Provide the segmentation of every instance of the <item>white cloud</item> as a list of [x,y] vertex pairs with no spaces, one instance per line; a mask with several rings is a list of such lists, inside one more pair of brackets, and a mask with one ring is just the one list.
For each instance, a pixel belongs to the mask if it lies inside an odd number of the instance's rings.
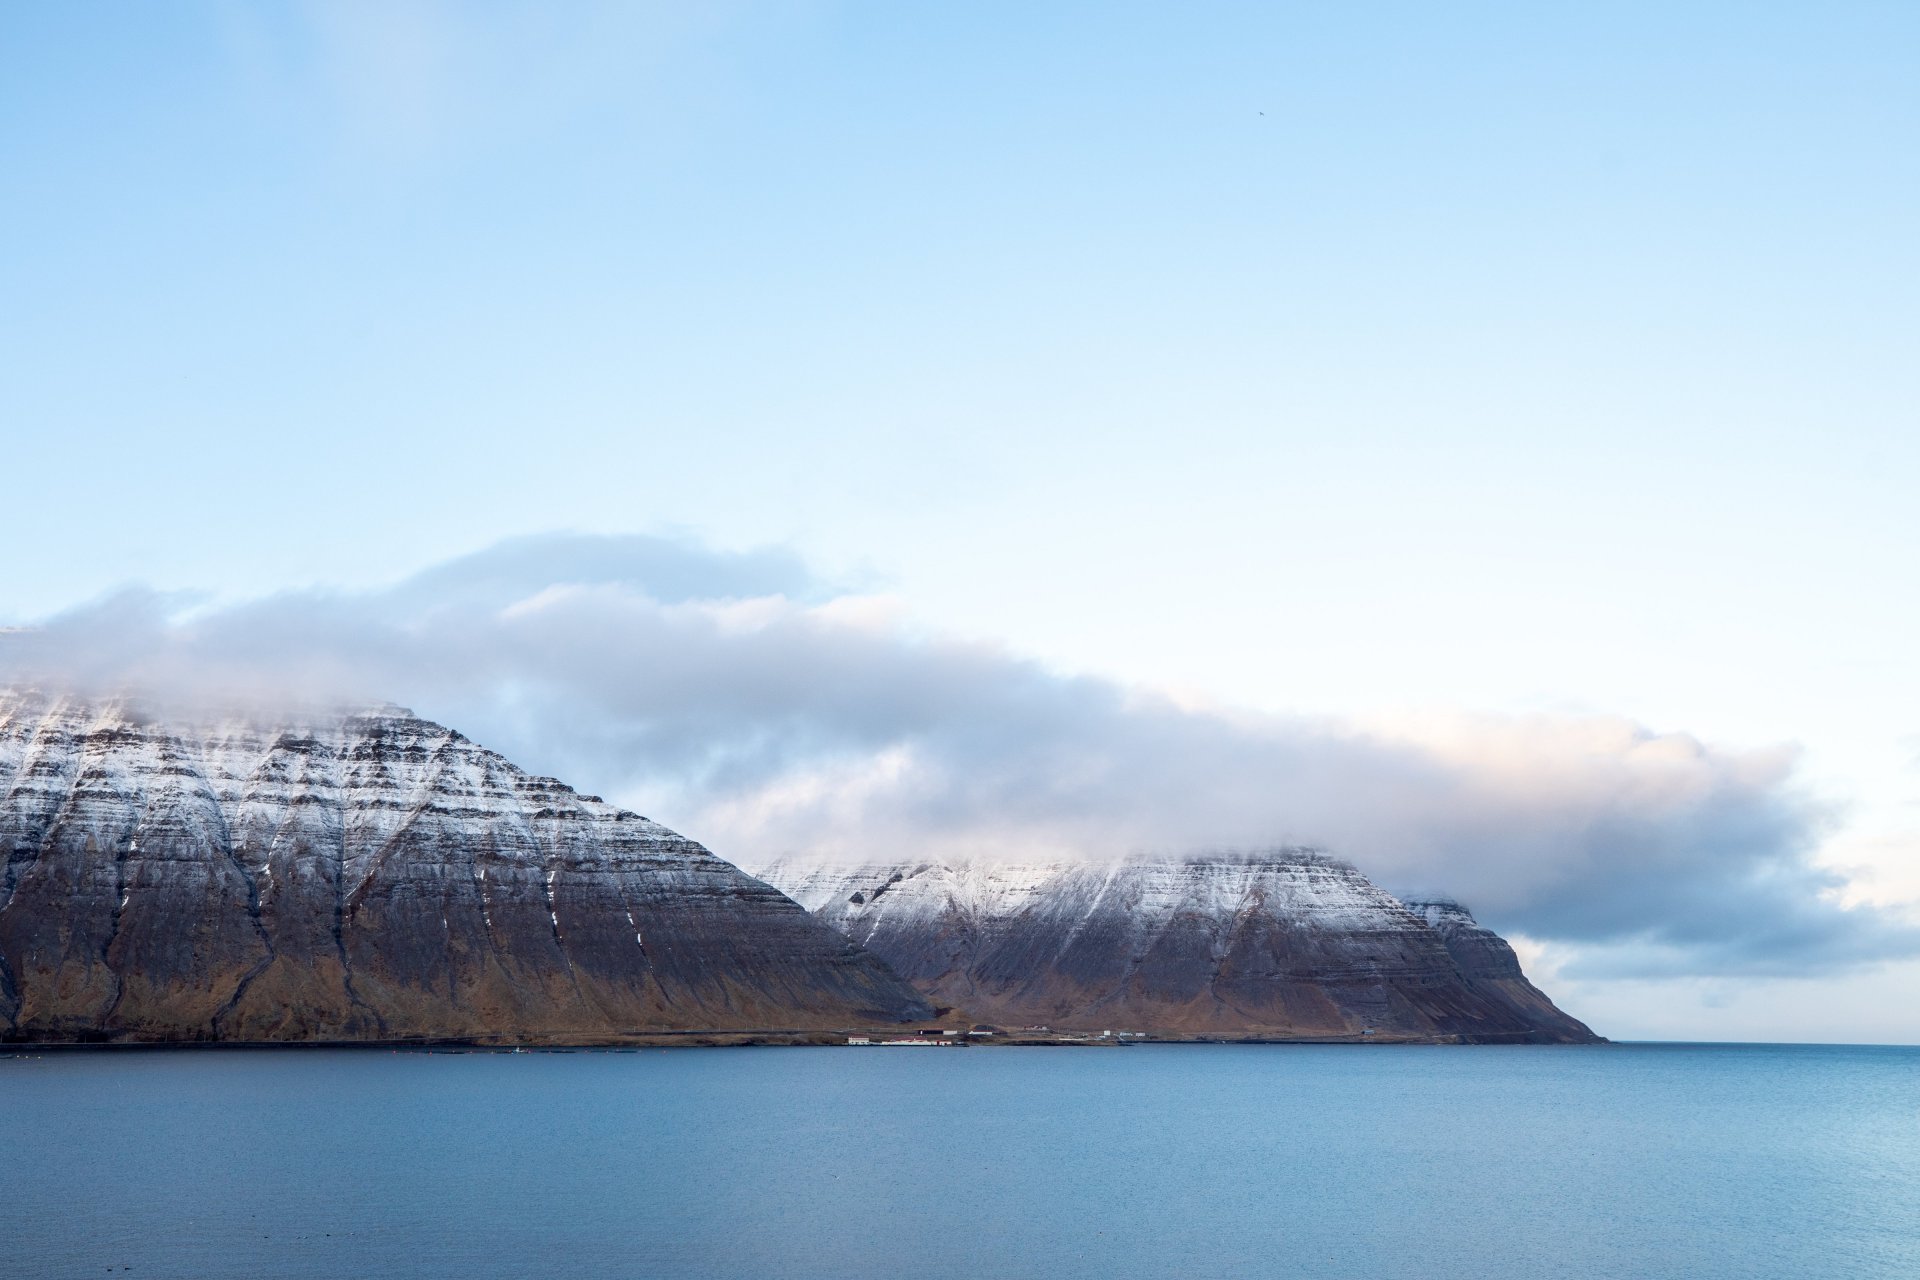
[[0,639],[0,663],[18,679],[138,686],[182,698],[367,698],[407,702],[532,767],[618,798],[744,862],[792,853],[889,857],[943,854],[1096,857],[1143,850],[1312,843],[1347,856],[1391,888],[1455,893],[1492,923],[1568,953],[1568,975],[1830,972],[1916,949],[1916,931],[1891,910],[1841,903],[1847,881],[1812,856],[1832,817],[1797,790],[1791,749],[1735,750],[1607,717],[1446,718],[1371,724],[1221,711],[1097,679],[1064,676],[993,646],[913,633],[892,603],[880,608],[813,579],[795,558],[775,551],[729,555],[663,539],[554,536],[510,541],[377,592],[291,594],[183,613],[180,599],[133,591],[95,602]]

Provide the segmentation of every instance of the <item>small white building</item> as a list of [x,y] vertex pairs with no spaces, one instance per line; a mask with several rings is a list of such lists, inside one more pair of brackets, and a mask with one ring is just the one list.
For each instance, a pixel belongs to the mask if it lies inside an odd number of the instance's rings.
[[870,1037],[862,1036],[849,1036],[846,1043],[851,1046],[856,1045],[861,1046],[872,1044]]

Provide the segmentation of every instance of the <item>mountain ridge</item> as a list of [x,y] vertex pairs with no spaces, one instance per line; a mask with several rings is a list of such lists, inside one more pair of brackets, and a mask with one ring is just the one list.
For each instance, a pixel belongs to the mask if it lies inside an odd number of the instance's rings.
[[1600,1039],[1527,981],[1511,948],[1451,899],[1419,900],[1417,910],[1381,890],[1350,864],[1316,850],[1285,848],[1254,852],[1134,856],[1109,860],[825,863],[800,859],[774,861],[753,870],[857,943],[879,954],[936,1004],[950,1004],[997,1023],[1084,1030],[1124,1028],[1168,1036],[1254,1038],[1383,1038],[1587,1042]]
[[133,701],[10,689],[0,695],[0,1033],[14,1041],[343,1041],[405,1039],[593,1042],[653,1031],[813,1028],[921,1020],[931,1009],[882,963],[816,923],[782,895],[663,826],[519,768],[454,731],[390,705],[367,714],[321,713],[281,720],[253,715],[161,722]]
[[0,689],[0,1040],[49,1042],[342,1042],[613,1043],[646,1035],[814,1033],[962,1015],[1018,1025],[1140,1030],[1170,1038],[1506,1040],[1597,1040],[1527,980],[1511,947],[1449,898],[1393,899],[1348,863],[1302,848],[1051,863],[767,864],[756,878],[663,826],[512,764],[457,732],[389,703],[368,710],[161,717],[135,700]]

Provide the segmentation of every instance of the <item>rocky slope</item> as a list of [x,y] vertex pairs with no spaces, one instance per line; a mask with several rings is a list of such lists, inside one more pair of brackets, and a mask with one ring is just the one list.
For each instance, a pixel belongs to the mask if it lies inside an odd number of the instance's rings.
[[1421,899],[1404,898],[1403,905],[1438,934],[1459,971],[1478,990],[1542,1027],[1570,1024],[1580,1033],[1589,1030],[1560,1011],[1549,998],[1525,977],[1513,948],[1499,935],[1479,924],[1464,906],[1448,898]]
[[450,730],[397,708],[284,722],[158,723],[128,704],[0,692],[0,1037],[14,1041],[181,1040],[291,1041],[426,1038],[590,1042],[655,1030],[814,1028],[926,1018],[928,1005],[885,966],[770,888],[658,824],[522,770]]
[[1574,1042],[1597,1038],[1526,981],[1510,947],[1453,902],[1401,903],[1345,864],[1302,849],[1267,853],[1042,865],[904,863],[847,867],[775,862],[758,873],[854,941],[880,955],[932,1000],[1005,1025],[1253,1038],[1359,1037]]

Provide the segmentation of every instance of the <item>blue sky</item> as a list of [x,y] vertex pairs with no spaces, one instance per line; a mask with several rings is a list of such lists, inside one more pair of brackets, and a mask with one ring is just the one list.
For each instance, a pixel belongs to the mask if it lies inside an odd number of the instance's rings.
[[[1920,744],[1911,656],[1920,646],[1916,318],[1920,316],[1920,14],[1909,5],[1471,6],[706,6],[188,5],[11,7],[0,19],[0,402],[15,550],[0,578],[0,623],[27,623],[129,583],[237,602],[308,585],[367,592],[517,534],[672,532],[718,550],[775,547],[850,592],[882,596],[911,633],[963,637],[1198,706],[1331,717],[1397,735],[1456,716],[1609,715],[1748,752],[1797,745],[1796,789],[1833,812],[1815,857],[1844,874],[1851,898],[1896,905],[1920,898]],[[1899,964],[1800,986],[1756,978],[1596,984],[1587,997],[1641,1030],[1871,1039],[1884,1000],[1920,995],[1920,973]]]

